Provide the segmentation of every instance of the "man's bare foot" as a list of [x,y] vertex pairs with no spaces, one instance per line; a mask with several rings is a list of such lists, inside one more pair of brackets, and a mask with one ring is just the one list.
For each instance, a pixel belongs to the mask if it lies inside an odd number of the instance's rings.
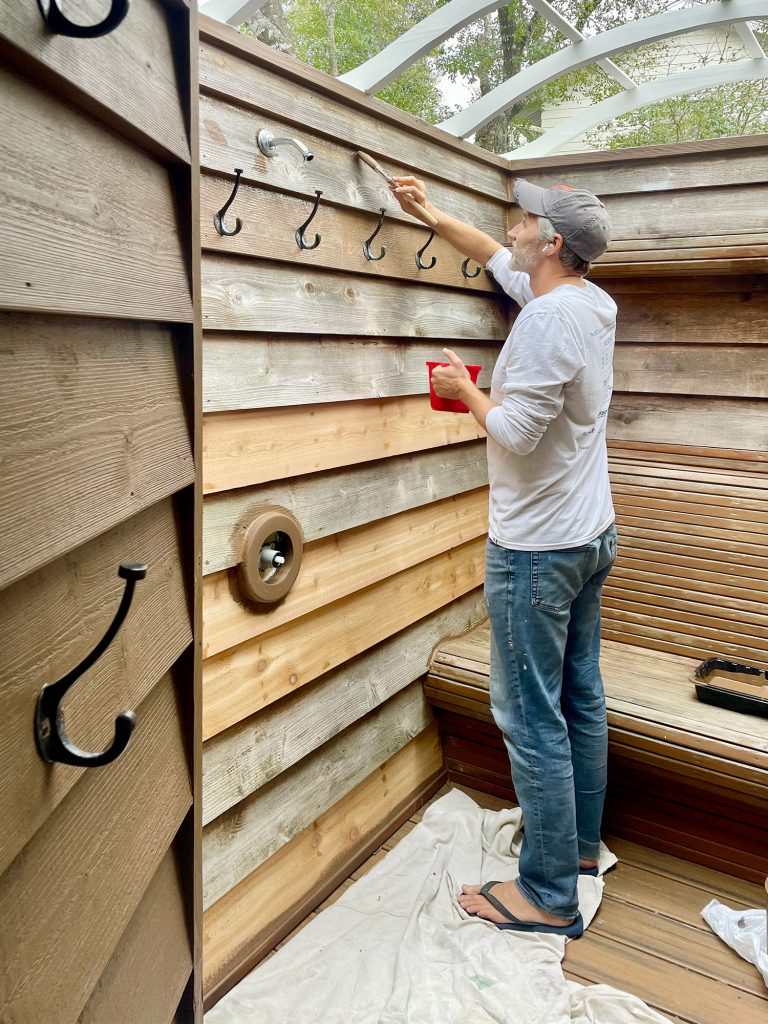
[[[563,918],[559,918],[539,910],[525,899],[514,882],[501,882],[492,888],[492,895],[502,903],[507,910],[522,922],[547,924],[556,926],[571,923]],[[481,885],[462,885],[462,894],[458,898],[459,905],[469,913],[498,924],[510,923],[480,892]]]
[[597,867],[598,863],[598,859],[588,859],[580,858],[579,863],[579,868],[588,868],[586,869]]

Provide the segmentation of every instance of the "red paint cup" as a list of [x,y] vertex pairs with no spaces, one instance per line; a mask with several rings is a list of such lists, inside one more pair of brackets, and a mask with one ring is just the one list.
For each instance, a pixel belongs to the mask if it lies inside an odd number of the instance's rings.
[[[445,362],[435,362],[427,361],[426,364],[429,370],[430,400],[431,409],[439,411],[446,411],[458,413],[468,413],[469,409],[462,401],[455,399],[450,399],[442,398],[435,393],[432,381],[432,374],[435,367],[442,366],[448,366],[452,364]],[[466,368],[470,375],[472,382],[476,384],[482,366],[476,365],[466,365]]]

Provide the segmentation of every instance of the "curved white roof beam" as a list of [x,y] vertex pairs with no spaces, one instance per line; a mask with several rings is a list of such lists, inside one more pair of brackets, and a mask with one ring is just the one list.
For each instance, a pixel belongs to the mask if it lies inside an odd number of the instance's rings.
[[[370,94],[384,88],[404,70],[462,28],[507,4],[509,0],[448,0],[450,1],[414,26],[365,63],[338,78],[344,82]],[[582,40],[583,35],[555,11],[546,0],[530,0],[533,7],[571,40]],[[600,60],[600,64],[607,73],[625,86],[635,85],[631,79],[609,60]],[[217,3],[223,0],[210,0]]]
[[528,67],[438,126],[456,137],[467,137],[516,102],[565,73],[595,62],[600,58],[635,48],[651,42],[688,32],[701,27],[714,27],[756,19],[768,16],[768,0],[720,0],[716,2],[683,9],[671,10],[652,17],[628,23],[580,42],[574,43]]
[[368,93],[376,92],[393,80],[405,69],[429,52],[437,45],[467,25],[506,4],[509,0],[451,0],[439,8],[403,34],[370,59],[351,71],[339,76],[340,80]]
[[[585,37],[578,29],[564,18],[545,0],[528,0],[529,5],[547,20],[567,38],[573,42],[582,41]],[[627,88],[634,87],[636,83],[623,71],[611,61],[604,58],[596,63],[611,77]]]
[[682,72],[640,85],[609,98],[575,115],[556,127],[549,130],[539,138],[505,155],[508,159],[518,159],[553,155],[559,148],[590,129],[638,108],[691,92],[723,84],[762,78],[768,78],[768,57],[719,64]]

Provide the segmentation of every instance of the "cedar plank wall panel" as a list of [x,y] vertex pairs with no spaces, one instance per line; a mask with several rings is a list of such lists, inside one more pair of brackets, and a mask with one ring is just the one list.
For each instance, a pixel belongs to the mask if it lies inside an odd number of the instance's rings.
[[[418,270],[414,257],[430,232],[400,211],[383,182],[354,156],[358,148],[372,152],[392,170],[423,175],[441,201],[503,240],[507,209],[505,163],[407,123],[392,124],[387,106],[372,100],[361,110],[345,87],[219,25],[201,18],[201,216],[204,344],[204,817],[205,985],[210,1003],[280,938],[297,913],[314,907],[337,872],[348,870],[440,774],[443,759],[420,683],[435,645],[485,616],[481,590],[488,508],[483,433],[471,418],[430,411],[426,359],[437,359],[446,343],[484,368],[479,384],[489,388],[491,368],[508,331],[508,305],[487,273],[465,280],[459,255],[437,238],[424,255],[438,258],[433,271]],[[300,522],[306,542],[300,577],[283,604],[259,610],[240,597],[235,578],[243,531],[256,512],[270,505],[290,509]],[[288,149],[268,160],[254,144],[261,127],[298,137],[315,152],[310,164]],[[241,187],[226,217],[244,221],[237,236],[219,237],[212,218],[231,193],[236,166],[244,169]],[[306,234],[323,236],[317,250],[301,251],[293,233],[310,212],[315,189],[323,189],[318,214]],[[303,866],[286,893],[285,867],[317,842],[324,835],[316,867]],[[385,224],[371,247],[387,246],[380,262],[366,261],[361,247],[385,206]],[[256,891],[280,890],[270,914],[254,913]],[[376,803],[361,815],[359,794],[371,792]]]
[[[207,1002],[214,1002],[310,910],[345,872],[438,766],[414,683],[437,642],[484,616],[481,593],[486,475],[483,438],[471,420],[429,412],[424,362],[446,343],[485,368],[480,383],[487,387],[496,353],[507,332],[509,309],[486,274],[465,281],[457,255],[438,238],[429,248],[439,261],[432,271],[418,271],[413,256],[429,234],[389,200],[386,187],[354,157],[365,148],[393,170],[422,176],[436,202],[500,238],[519,213],[508,205],[509,166],[216,23],[201,19],[202,260],[204,345],[204,870]],[[637,189],[648,160],[634,153],[628,169],[607,156],[602,181],[617,171],[615,245],[594,274],[622,292],[627,325],[616,367],[621,388],[609,432],[627,462],[639,446],[662,459],[705,459],[712,432],[690,413],[734,385],[712,412],[723,439],[715,456],[745,475],[760,465],[764,444],[752,438],[765,394],[766,304],[748,275],[765,266],[766,241],[748,218],[766,192],[759,148],[750,147],[743,177],[727,154],[716,153],[710,186],[703,175],[707,160],[688,150],[670,179],[683,190],[663,229]],[[235,573],[246,528],[256,513],[272,505],[291,510],[301,523],[306,543],[303,572],[282,606],[258,612],[239,596]],[[260,127],[301,138],[316,154],[309,164],[288,148],[267,160],[254,145]],[[705,190],[716,188],[721,205],[706,234],[687,236]],[[238,235],[219,237],[212,218],[231,193],[237,167],[243,176],[226,222],[244,221]],[[309,213],[316,188],[324,191],[308,235],[322,234],[317,250],[300,251],[293,232]],[[379,263],[364,260],[361,241],[374,229],[383,204],[387,216],[375,243],[389,250]],[[730,311],[735,335],[728,351],[711,328],[719,302]],[[682,276],[704,268],[710,307],[702,311],[699,290],[680,296]],[[378,797],[376,811],[360,816],[361,794],[376,790],[382,770],[398,782]],[[662,190],[666,152],[649,160]]]
[[618,561],[604,589],[603,634],[610,639],[699,659],[717,655],[762,665],[768,656],[768,636],[762,582],[768,507],[768,288],[768,233],[758,212],[766,207],[768,138],[761,136],[512,163],[512,172],[540,184],[562,179],[601,194],[612,217],[614,241],[591,275],[615,298],[619,308],[614,366],[614,392],[608,429],[614,499],[620,536]]
[[[4,469],[0,486],[0,647],[0,794],[0,916],[3,920],[0,1019],[51,1024],[201,1021],[199,759],[193,754],[200,682],[193,645],[200,642],[199,604],[193,591],[201,543],[194,524],[199,468],[200,338],[196,184],[197,14],[174,0],[132,0],[126,19],[111,34],[91,40],[49,35],[35,3],[0,4],[0,215],[7,226],[0,249],[0,460]],[[32,725],[40,687],[61,678],[90,652],[111,622],[125,587],[116,570],[122,561],[145,561],[149,567],[117,638],[65,699],[65,717],[73,741],[88,750],[106,749],[113,737],[115,716],[125,708],[136,709],[137,727],[127,749],[115,763],[96,769],[46,764],[37,753]],[[104,5],[72,0],[64,8],[73,20],[90,25],[104,13]]]

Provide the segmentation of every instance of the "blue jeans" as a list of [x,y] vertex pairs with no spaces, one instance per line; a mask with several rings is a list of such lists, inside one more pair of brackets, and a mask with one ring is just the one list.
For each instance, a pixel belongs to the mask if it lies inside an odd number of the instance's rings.
[[509,550],[488,540],[485,591],[491,626],[490,696],[493,716],[504,737],[511,763],[512,779],[522,812],[525,827],[517,885],[530,904],[557,917],[572,919],[578,911],[577,888],[579,858],[594,859],[598,854],[607,775],[607,725],[604,690],[599,666],[601,589],[615,559],[617,540],[615,525],[595,540],[578,548],[536,552]]

